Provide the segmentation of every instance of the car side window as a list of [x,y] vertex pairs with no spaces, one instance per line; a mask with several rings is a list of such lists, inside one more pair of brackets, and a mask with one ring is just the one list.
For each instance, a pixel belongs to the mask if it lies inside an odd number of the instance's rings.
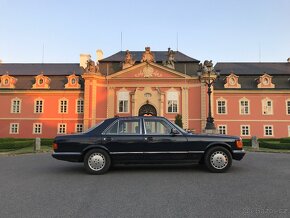
[[146,132],[146,134],[166,135],[170,134],[171,130],[171,128],[166,122],[162,120],[148,119],[144,119],[144,123]]
[[119,129],[118,133],[121,134],[140,134],[140,124],[139,120],[120,120],[119,123]]
[[139,120],[135,119],[136,120],[120,120],[114,124],[107,130],[106,134],[121,134],[119,135],[126,134],[140,134],[140,124]]
[[107,131],[106,134],[117,134],[118,132],[118,128],[119,122],[115,122]]

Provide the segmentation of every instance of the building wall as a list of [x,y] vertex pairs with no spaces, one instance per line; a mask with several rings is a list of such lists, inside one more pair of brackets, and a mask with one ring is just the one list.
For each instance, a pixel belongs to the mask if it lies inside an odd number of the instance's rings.
[[[0,137],[30,138],[38,137],[49,138],[55,137],[57,134],[58,123],[66,123],[67,127],[66,133],[75,133],[75,123],[83,123],[83,114],[76,114],[76,100],[83,97],[83,91],[62,91],[44,90],[30,91],[28,90],[19,92],[15,91],[2,92],[0,96],[1,107],[0,120]],[[11,113],[11,102],[14,98],[18,98],[21,102],[20,113]],[[67,109],[67,113],[59,113],[59,99],[66,99],[68,102]],[[43,113],[35,113],[34,108],[35,100],[42,99],[43,101]],[[10,123],[19,123],[19,134],[10,134]],[[33,123],[42,123],[42,134],[33,134]]]
[[[270,91],[266,90],[250,91],[241,91],[229,91],[225,92],[221,91],[215,91],[214,102],[214,112],[215,122],[217,127],[221,125],[226,125],[227,129],[227,134],[234,135],[241,135],[241,125],[249,125],[250,129],[250,134],[247,136],[241,136],[245,138],[249,138],[253,136],[257,136],[260,138],[268,138],[272,137],[277,138],[285,137],[289,136],[290,116],[288,112],[286,104],[287,100],[290,101],[290,91]],[[262,100],[267,99],[272,101],[273,113],[271,114],[263,114],[263,107]],[[217,114],[217,100],[221,99],[226,100],[227,108],[226,114]],[[249,114],[240,114],[240,99],[247,99],[249,102]],[[264,126],[272,126],[273,130],[273,136],[268,136],[264,134]]]

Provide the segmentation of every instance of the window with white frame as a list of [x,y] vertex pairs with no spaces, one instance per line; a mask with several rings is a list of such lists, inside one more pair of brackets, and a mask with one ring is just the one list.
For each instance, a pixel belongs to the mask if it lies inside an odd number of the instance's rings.
[[244,136],[249,136],[250,134],[250,126],[248,125],[241,125],[241,135]]
[[225,125],[218,125],[218,130],[219,134],[227,134],[227,126]]
[[77,114],[82,114],[84,111],[84,100],[82,99],[77,99],[76,106],[76,110]]
[[60,99],[62,100],[59,100],[59,113],[68,113],[68,100],[64,99]]
[[288,127],[288,137],[290,137],[290,124]]
[[19,134],[19,123],[10,123],[10,134]]
[[82,133],[83,131],[83,124],[81,123],[77,123],[75,127],[75,132],[78,133]]
[[272,115],[273,113],[273,101],[269,99],[265,98],[267,99],[263,99],[262,104],[263,112],[262,110],[263,115]]
[[33,134],[42,134],[42,123],[33,123]]
[[168,92],[167,93],[167,112],[170,113],[177,113],[178,111],[178,92],[170,91]]
[[241,115],[245,115],[250,114],[249,105],[249,100],[243,99],[241,99],[240,102],[240,113]]
[[287,100],[286,103],[286,111],[287,115],[290,115],[290,100]]
[[58,130],[57,134],[66,134],[67,130],[67,124],[65,123],[59,123],[58,126]]
[[118,113],[128,113],[129,111],[129,92],[121,91],[122,92],[118,92]]
[[264,136],[273,136],[273,126],[269,125],[265,125],[267,126],[264,126]]
[[227,104],[226,100],[222,99],[218,99],[217,102],[217,114],[226,114],[227,112]]
[[38,99],[36,100],[35,101],[34,108],[34,112],[37,113],[43,113],[43,107],[44,103],[42,99]]
[[21,113],[21,100],[18,98],[14,98],[13,100],[12,98],[11,105],[11,113]]

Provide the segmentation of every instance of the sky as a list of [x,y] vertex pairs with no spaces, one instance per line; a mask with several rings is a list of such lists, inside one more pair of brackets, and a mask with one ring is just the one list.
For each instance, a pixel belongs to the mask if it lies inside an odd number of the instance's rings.
[[79,55],[89,53],[95,60],[97,48],[103,50],[105,58],[121,50],[142,51],[147,45],[154,51],[165,51],[169,47],[201,61],[208,60],[215,62],[285,62],[290,56],[290,0],[211,0],[206,1],[186,0],[173,1],[169,0],[119,0],[61,0],[0,0],[0,58],[3,63],[79,63]]

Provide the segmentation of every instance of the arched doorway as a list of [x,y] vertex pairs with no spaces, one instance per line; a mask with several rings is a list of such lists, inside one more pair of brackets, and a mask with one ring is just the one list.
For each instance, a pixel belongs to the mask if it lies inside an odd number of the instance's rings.
[[138,115],[141,116],[157,116],[157,112],[156,109],[153,105],[149,104],[146,104],[140,107]]

